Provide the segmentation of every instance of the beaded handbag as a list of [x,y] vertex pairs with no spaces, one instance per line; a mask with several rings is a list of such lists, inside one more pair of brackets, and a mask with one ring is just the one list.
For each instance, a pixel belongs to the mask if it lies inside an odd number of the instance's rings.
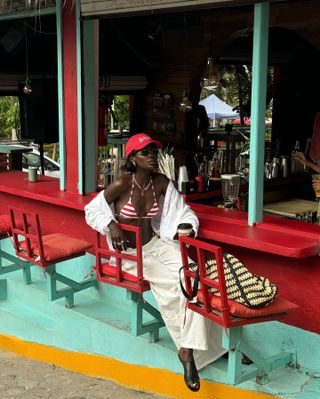
[[[269,305],[274,299],[279,288],[274,284],[270,282],[268,278],[253,274],[245,267],[241,261],[229,253],[225,253],[223,256],[223,261],[227,296],[229,300],[235,301],[249,308],[260,308]],[[192,293],[189,295],[184,288],[180,277],[180,283],[181,289],[184,295],[188,300],[192,300],[197,295],[199,279],[199,271],[197,263],[191,263],[187,266],[195,273],[194,283],[192,289]],[[216,260],[214,259],[209,259],[205,262],[207,277],[214,280],[218,280],[218,274]],[[217,289],[210,287],[209,290],[213,294],[219,296],[219,292]],[[180,274],[183,267],[179,271]]]

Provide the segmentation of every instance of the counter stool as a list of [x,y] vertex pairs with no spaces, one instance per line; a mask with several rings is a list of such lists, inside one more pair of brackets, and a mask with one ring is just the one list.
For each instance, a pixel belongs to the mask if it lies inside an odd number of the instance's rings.
[[[0,214],[0,275],[2,275],[21,269],[23,272],[24,283],[28,284],[31,282],[31,278],[30,269],[31,264],[16,257],[5,251],[1,247],[1,240],[7,239],[9,236],[12,240],[11,226],[10,219],[9,215]],[[11,264],[7,265],[3,265],[3,258],[11,262]],[[17,225],[21,228],[22,222],[17,221]]]
[[[278,295],[271,304],[263,308],[251,309],[227,298],[225,278],[221,246],[220,247],[189,237],[180,237],[180,243],[186,290],[190,296],[192,292],[192,282],[196,275],[188,268],[188,254],[192,253],[195,260],[199,267],[199,288],[196,301],[188,302],[188,308],[200,314],[225,328],[222,340],[222,346],[228,350],[228,383],[235,385],[256,377],[257,383],[264,384],[268,382],[268,374],[274,369],[286,365],[292,364],[294,360],[293,354],[283,352],[265,359],[242,338],[244,325],[282,319],[290,310],[297,309],[296,305]],[[208,257],[217,259],[218,280],[213,280],[206,277],[205,261]],[[242,371],[242,358],[244,354],[254,362],[249,366],[245,366],[246,372]],[[212,287],[218,290],[220,294],[214,294],[208,290]]]
[[[29,262],[42,268],[47,278],[47,282],[48,300],[53,301],[65,296],[65,306],[70,308],[74,306],[74,293],[97,285],[95,279],[86,280],[82,282],[78,282],[61,274],[56,272],[56,264],[85,255],[87,249],[93,246],[89,242],[60,233],[42,235],[40,224],[40,219],[38,214],[27,212],[17,208],[9,207],[11,226],[11,231],[13,239],[13,244],[17,256]],[[68,287],[57,289],[57,283],[58,281]],[[22,220],[21,227],[16,220]]]
[[[159,338],[159,330],[164,324],[160,312],[144,300],[143,295],[144,292],[150,290],[149,282],[145,280],[143,273],[141,232],[139,227],[119,223],[118,226],[123,230],[135,233],[136,237],[136,254],[130,254],[116,250],[111,250],[108,246],[105,236],[101,237],[101,233],[97,233],[96,248],[95,247],[96,261],[94,268],[96,275],[96,279],[100,282],[109,284],[127,289],[127,298],[132,301],[131,326],[131,335],[138,336],[149,332],[149,342],[156,342]],[[129,261],[136,265],[136,274],[123,270],[123,261]],[[143,319],[144,311],[153,317],[153,320],[146,322]]]

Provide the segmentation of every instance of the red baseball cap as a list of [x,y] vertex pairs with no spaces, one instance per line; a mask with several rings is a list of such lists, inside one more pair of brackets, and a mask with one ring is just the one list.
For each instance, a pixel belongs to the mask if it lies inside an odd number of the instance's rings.
[[133,151],[138,151],[151,144],[154,144],[158,149],[162,148],[162,144],[157,140],[153,140],[150,136],[144,133],[139,133],[130,137],[127,142],[125,148],[125,153],[127,157]]

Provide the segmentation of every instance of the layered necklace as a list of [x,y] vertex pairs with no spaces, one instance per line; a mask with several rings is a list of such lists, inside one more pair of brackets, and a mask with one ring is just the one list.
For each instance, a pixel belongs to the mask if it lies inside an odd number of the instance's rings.
[[135,178],[135,176],[136,175],[132,174],[132,179],[135,185],[139,188],[141,193],[141,197],[145,196],[144,195],[144,192],[147,191],[151,184],[152,183],[151,176],[150,177],[149,183],[143,188],[139,185]]

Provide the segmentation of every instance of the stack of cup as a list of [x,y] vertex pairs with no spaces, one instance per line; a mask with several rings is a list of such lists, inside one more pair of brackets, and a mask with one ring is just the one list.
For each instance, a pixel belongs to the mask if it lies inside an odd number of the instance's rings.
[[181,192],[183,191],[183,183],[185,183],[189,182],[188,174],[187,169],[188,168],[184,165],[179,167],[178,180],[178,191]]
[[236,204],[238,198],[240,185],[240,176],[236,174],[223,174],[225,175],[221,175],[222,181],[222,191],[224,202],[224,207],[226,208],[230,208],[234,209],[237,207]]

